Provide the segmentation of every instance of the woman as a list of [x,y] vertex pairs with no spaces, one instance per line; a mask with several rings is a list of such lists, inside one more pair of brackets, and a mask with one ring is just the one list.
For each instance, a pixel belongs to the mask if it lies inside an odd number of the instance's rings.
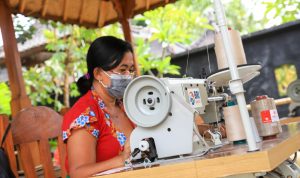
[[129,157],[130,153],[129,144],[125,141],[129,138],[134,126],[127,117],[123,109],[122,103],[120,100],[123,96],[125,88],[133,77],[134,70],[133,55],[133,51],[130,44],[117,38],[110,36],[97,38],[91,45],[88,51],[87,58],[87,63],[88,73],[79,79],[77,83],[78,88],[82,96],[65,115],[62,128],[63,132],[63,139],[67,146],[67,154],[66,167],[71,178],[80,177],[87,177],[99,172],[118,167],[124,166],[125,160]]

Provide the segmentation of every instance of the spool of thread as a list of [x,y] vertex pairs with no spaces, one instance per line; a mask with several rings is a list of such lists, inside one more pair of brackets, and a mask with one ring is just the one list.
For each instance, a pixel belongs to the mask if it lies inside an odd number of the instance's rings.
[[[234,53],[235,59],[234,58],[235,62],[236,65],[240,65],[247,64],[247,63],[242,42],[239,32],[231,29],[228,30],[232,45],[232,49]],[[228,65],[224,49],[224,46],[222,41],[222,37],[220,32],[216,33],[215,34],[215,39],[214,37],[215,45],[215,53],[216,53],[218,69],[220,70],[221,69],[228,68]]]
[[262,96],[257,96],[255,100],[251,102],[251,112],[256,124],[258,131],[259,134],[264,140],[276,137],[276,135],[283,131],[282,130],[279,120],[279,118],[274,100],[273,98],[268,98],[268,96],[264,95]]
[[225,123],[226,129],[226,133],[228,141],[236,143],[245,143],[246,136],[244,130],[240,113],[239,108],[237,105],[234,105],[230,104],[230,106],[224,107],[223,108],[223,112]]

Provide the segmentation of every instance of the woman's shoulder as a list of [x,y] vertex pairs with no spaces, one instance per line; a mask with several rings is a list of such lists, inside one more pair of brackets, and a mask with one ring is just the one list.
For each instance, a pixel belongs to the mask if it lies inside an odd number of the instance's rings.
[[84,128],[85,128],[96,136],[98,137],[99,129],[97,126],[99,124],[93,125],[99,121],[101,121],[98,110],[97,103],[93,98],[89,90],[89,92],[80,98],[74,105],[64,116],[63,125],[62,123],[63,136],[64,142],[70,135],[71,137],[71,130],[75,129]]
[[97,103],[93,97],[91,93],[91,91],[90,91],[84,95],[78,99],[78,100],[72,107],[64,116],[63,125],[65,127],[69,127],[70,124],[79,118],[87,118],[88,115],[89,119],[89,122],[94,122],[100,117],[99,114],[98,110]]
[[90,91],[85,94],[86,95],[81,96],[69,110],[65,115],[65,117],[70,117],[72,115],[77,115],[77,114],[82,112],[88,108],[95,108],[95,107],[97,104],[95,100],[94,100],[92,95],[91,92],[92,91]]

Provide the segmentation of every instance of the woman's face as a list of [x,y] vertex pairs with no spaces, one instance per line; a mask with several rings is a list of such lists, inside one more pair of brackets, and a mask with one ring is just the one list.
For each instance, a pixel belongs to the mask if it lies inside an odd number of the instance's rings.
[[126,75],[134,75],[135,73],[135,71],[133,59],[133,54],[130,52],[126,52],[121,62],[118,66],[113,69],[108,71],[104,71],[101,69],[97,70],[95,77],[96,80],[98,80],[102,81],[103,84],[107,86],[110,86],[111,83],[109,75],[113,74]]
[[133,58],[133,54],[130,52],[126,52],[120,64],[115,68],[109,71],[107,71],[108,74],[115,73],[115,74],[128,75],[133,74],[135,71]]

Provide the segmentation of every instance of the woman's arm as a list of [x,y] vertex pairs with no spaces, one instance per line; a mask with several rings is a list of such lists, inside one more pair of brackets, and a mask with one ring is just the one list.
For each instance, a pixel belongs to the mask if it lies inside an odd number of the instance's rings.
[[91,176],[94,174],[110,169],[124,166],[124,162],[129,156],[130,150],[126,149],[122,154],[117,156],[113,158],[102,162],[96,163],[96,139],[84,129],[72,130],[72,136],[68,139],[67,144],[67,148],[69,168],[69,173],[71,178],[82,178]]

